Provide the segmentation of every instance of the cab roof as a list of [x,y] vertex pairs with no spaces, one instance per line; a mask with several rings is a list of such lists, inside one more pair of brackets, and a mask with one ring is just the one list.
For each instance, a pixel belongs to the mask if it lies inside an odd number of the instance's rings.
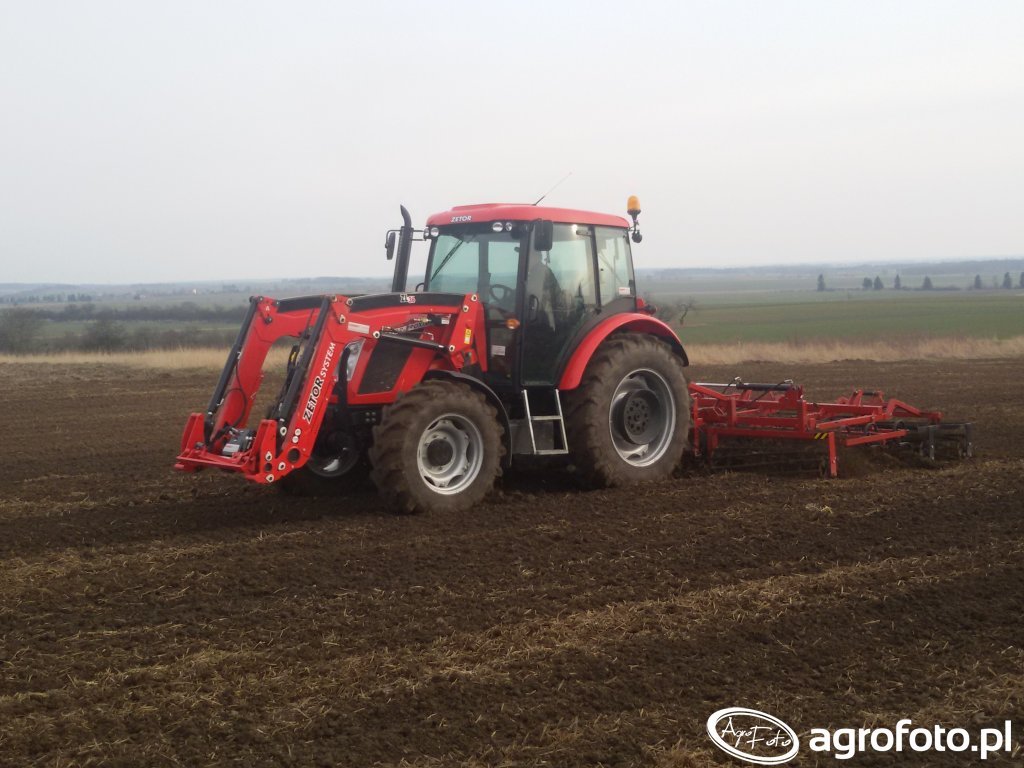
[[472,205],[456,206],[447,211],[433,214],[427,219],[427,226],[442,226],[457,223],[468,223],[502,221],[532,221],[538,219],[546,219],[558,223],[563,223],[628,228],[629,224],[625,218],[613,215],[565,208],[536,206],[528,204],[491,203]]

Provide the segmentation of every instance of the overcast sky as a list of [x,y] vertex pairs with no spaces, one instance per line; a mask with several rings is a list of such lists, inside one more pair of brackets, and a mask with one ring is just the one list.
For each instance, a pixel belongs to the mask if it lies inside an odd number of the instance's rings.
[[644,243],[634,250],[638,266],[723,266],[785,262],[1012,256],[1024,253],[1024,1],[778,2],[426,2],[65,2],[0,0],[0,281],[115,282],[389,273],[382,240],[404,202],[420,225],[430,213],[466,202],[531,202],[567,173],[573,173],[545,202],[620,213],[629,193],[641,196]]

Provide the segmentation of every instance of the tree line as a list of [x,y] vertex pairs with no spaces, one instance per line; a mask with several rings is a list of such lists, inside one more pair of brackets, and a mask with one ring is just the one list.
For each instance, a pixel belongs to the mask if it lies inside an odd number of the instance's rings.
[[[877,291],[884,290],[885,286],[880,276],[875,276],[874,279],[865,276],[862,281],[862,290],[868,291],[873,290]],[[1015,288],[1011,273],[1005,272],[1001,284],[996,277],[992,278],[992,288],[1011,289]],[[923,280],[919,290],[960,290],[955,285],[936,289],[930,277],[926,275]],[[977,274],[969,288],[973,290],[981,290],[985,288],[981,275]],[[893,280],[892,290],[909,290],[903,283],[898,273]],[[829,291],[823,272],[817,279],[817,291]],[[1024,289],[1024,272],[1020,273],[1016,288]]]
[[169,321],[241,322],[248,307],[244,305],[226,307],[220,306],[201,306],[193,302],[183,302],[178,304],[133,306],[124,308],[98,307],[91,303],[71,303],[59,308],[33,308],[29,310],[41,319],[57,322],[89,321],[102,319],[125,322],[142,321]]
[[[181,322],[200,321],[236,326],[244,318],[246,307],[200,307],[190,301],[179,305],[97,309],[93,304],[68,305],[60,309],[37,309],[20,306],[0,311],[0,352],[20,354],[65,351],[134,351],[189,347],[230,346],[237,333],[237,329],[200,329],[173,326]],[[55,323],[58,331],[61,323],[85,323],[84,329],[79,332],[69,329],[62,333],[43,333],[48,323]],[[132,327],[126,323],[143,323]]]

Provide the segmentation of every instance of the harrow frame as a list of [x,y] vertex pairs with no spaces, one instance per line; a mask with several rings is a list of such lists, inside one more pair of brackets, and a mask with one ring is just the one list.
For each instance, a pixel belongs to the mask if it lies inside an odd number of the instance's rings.
[[806,400],[802,387],[789,380],[777,383],[747,383],[738,378],[728,383],[693,383],[689,385],[692,413],[694,456],[710,462],[723,438],[811,441],[823,441],[827,446],[827,459],[822,472],[830,478],[839,475],[838,450],[840,446],[887,445],[915,446],[925,458],[935,459],[937,445],[953,445],[958,456],[973,456],[972,424],[943,422],[942,412],[923,410],[896,398],[887,399],[882,391],[858,389],[849,396],[823,403]]

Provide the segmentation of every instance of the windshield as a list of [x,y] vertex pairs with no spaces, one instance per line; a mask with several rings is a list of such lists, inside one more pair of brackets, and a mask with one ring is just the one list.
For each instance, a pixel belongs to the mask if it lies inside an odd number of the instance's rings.
[[514,289],[519,268],[520,236],[505,231],[494,233],[490,224],[479,224],[445,230],[433,240],[427,266],[426,289],[431,291],[461,293],[477,293],[485,301],[493,297],[492,286],[499,285]]

